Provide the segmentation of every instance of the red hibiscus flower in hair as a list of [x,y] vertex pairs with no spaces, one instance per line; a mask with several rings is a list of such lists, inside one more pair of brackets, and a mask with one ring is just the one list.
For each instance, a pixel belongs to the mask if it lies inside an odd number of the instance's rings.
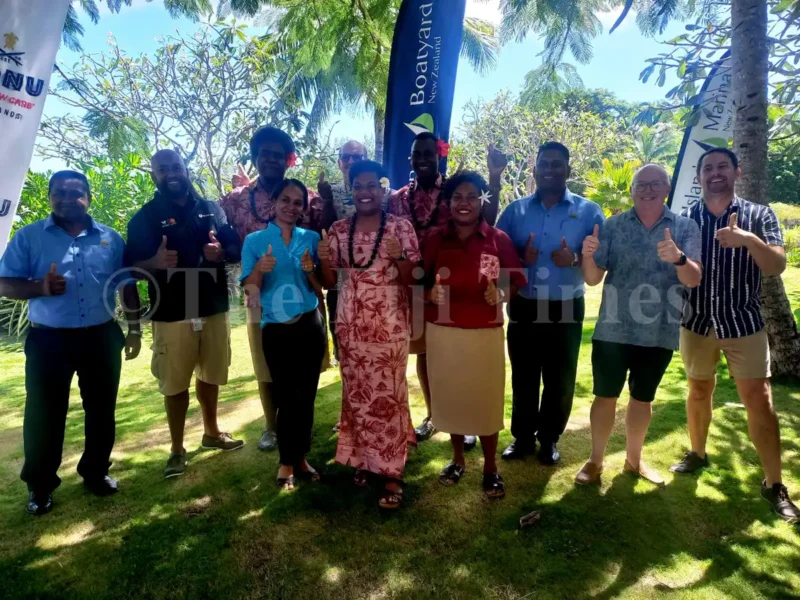
[[297,158],[297,156],[295,152],[291,152],[287,154],[286,159],[286,163],[287,167],[292,167],[296,166]]
[[443,140],[439,139],[437,142],[437,150],[439,158],[444,158],[448,156],[450,149],[450,145]]

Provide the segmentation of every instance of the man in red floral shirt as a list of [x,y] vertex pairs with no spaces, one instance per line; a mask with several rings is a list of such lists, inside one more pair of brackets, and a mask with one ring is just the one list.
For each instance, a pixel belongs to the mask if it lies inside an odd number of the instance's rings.
[[[387,213],[407,219],[413,224],[417,237],[421,242],[429,229],[446,224],[450,217],[450,210],[442,195],[445,179],[439,170],[441,159],[446,158],[449,150],[449,145],[428,131],[416,135],[411,148],[411,165],[416,177],[412,182],[390,195]],[[423,307],[422,286],[415,286],[412,302],[412,328],[410,354],[417,354],[417,374],[427,408],[427,417],[415,431],[418,441],[424,441],[430,438],[435,431],[430,419],[430,396],[425,349],[423,310],[415,310],[414,306]],[[501,186],[501,176],[507,165],[506,156],[490,144],[487,159],[489,175],[490,199],[484,206],[482,215],[486,222],[493,226],[497,218]],[[469,449],[475,446],[477,439],[473,436],[466,436],[465,447]]]
[[[251,161],[257,167],[259,177],[251,183],[243,173],[234,178],[234,184],[242,183],[218,202],[226,214],[229,223],[239,235],[243,243],[247,235],[266,228],[267,224],[275,215],[275,203],[270,192],[284,179],[287,168],[294,166],[297,156],[294,142],[287,133],[274,127],[264,126],[255,132],[250,142]],[[259,301],[248,299],[248,333],[253,363],[266,423],[258,448],[262,450],[272,450],[277,448],[277,436],[275,430],[275,414],[270,391],[271,377],[263,354],[260,307],[251,305]],[[301,227],[319,232],[322,214],[322,201],[317,194],[309,190],[309,209],[299,223]]]

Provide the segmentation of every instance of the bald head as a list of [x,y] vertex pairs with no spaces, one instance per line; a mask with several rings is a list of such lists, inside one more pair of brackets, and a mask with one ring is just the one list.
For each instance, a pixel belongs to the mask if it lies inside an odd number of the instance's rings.
[[353,140],[347,142],[340,148],[338,165],[344,177],[344,181],[349,181],[349,171],[352,164],[368,158],[366,146],[363,143]]
[[176,151],[168,149],[163,149],[155,153],[151,160],[151,175],[158,190],[165,197],[172,200],[181,200],[187,197],[190,185],[188,174],[184,161]]
[[668,173],[665,168],[660,165],[654,164],[646,164],[637,170],[633,178],[631,193],[634,204],[637,207],[648,205],[658,206],[663,205],[670,191],[670,178]]

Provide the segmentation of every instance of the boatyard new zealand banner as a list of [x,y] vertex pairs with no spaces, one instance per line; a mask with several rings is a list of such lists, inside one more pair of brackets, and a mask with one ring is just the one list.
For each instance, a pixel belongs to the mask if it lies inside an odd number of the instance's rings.
[[[409,161],[411,144],[418,133],[428,131],[446,141],[449,136],[455,84],[462,37],[466,0],[403,0],[395,27],[389,72],[384,145],[384,164],[388,171],[392,186],[396,189],[404,186],[413,176]],[[446,158],[440,168],[443,173],[446,166]]]
[[45,99],[70,0],[0,0],[0,174],[0,257],[4,251],[16,213],[19,199],[33,153],[35,140],[44,107]]
[[669,202],[672,211],[678,212],[701,201],[702,192],[696,176],[697,161],[704,152],[714,147],[728,147],[733,137],[735,114],[733,103],[731,61],[728,52],[713,67],[698,96],[694,115],[696,123],[688,128],[685,133],[672,181],[672,189]]

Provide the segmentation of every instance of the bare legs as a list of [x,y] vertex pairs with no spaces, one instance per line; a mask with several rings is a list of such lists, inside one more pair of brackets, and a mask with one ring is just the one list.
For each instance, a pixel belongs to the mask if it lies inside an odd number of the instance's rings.
[[[171,451],[175,453],[183,452],[185,423],[189,402],[189,391],[185,390],[177,395],[165,396],[165,403],[171,440]],[[206,383],[196,379],[196,394],[201,407],[205,434],[212,437],[218,437],[220,433],[217,422],[217,410],[219,386]]]
[[[592,436],[592,449],[589,461],[599,467],[603,464],[605,454],[608,442],[614,426],[617,398],[596,397],[592,405],[590,416]],[[631,466],[638,469],[641,459],[642,449],[652,416],[652,407],[650,402],[644,402],[631,398],[628,405],[626,416],[626,457]]]
[[[484,459],[484,473],[494,473],[498,472],[496,457],[499,437],[499,432],[490,436],[480,436],[481,443]],[[453,448],[453,458],[452,462],[463,468],[465,467],[464,440],[465,436],[461,435],[451,434],[451,441]]]
[[276,410],[273,404],[271,389],[271,384],[266,382],[258,382],[259,393],[263,411],[265,416],[266,430],[275,431],[276,427]]
[[430,418],[431,414],[431,407],[430,390],[427,363],[427,354],[418,354],[416,362],[416,372],[423,395],[427,410],[427,417]]
[[689,378],[689,392],[686,403],[688,427],[692,451],[702,458],[706,457],[706,443],[712,416],[712,398],[716,383],[716,379],[702,380]]

